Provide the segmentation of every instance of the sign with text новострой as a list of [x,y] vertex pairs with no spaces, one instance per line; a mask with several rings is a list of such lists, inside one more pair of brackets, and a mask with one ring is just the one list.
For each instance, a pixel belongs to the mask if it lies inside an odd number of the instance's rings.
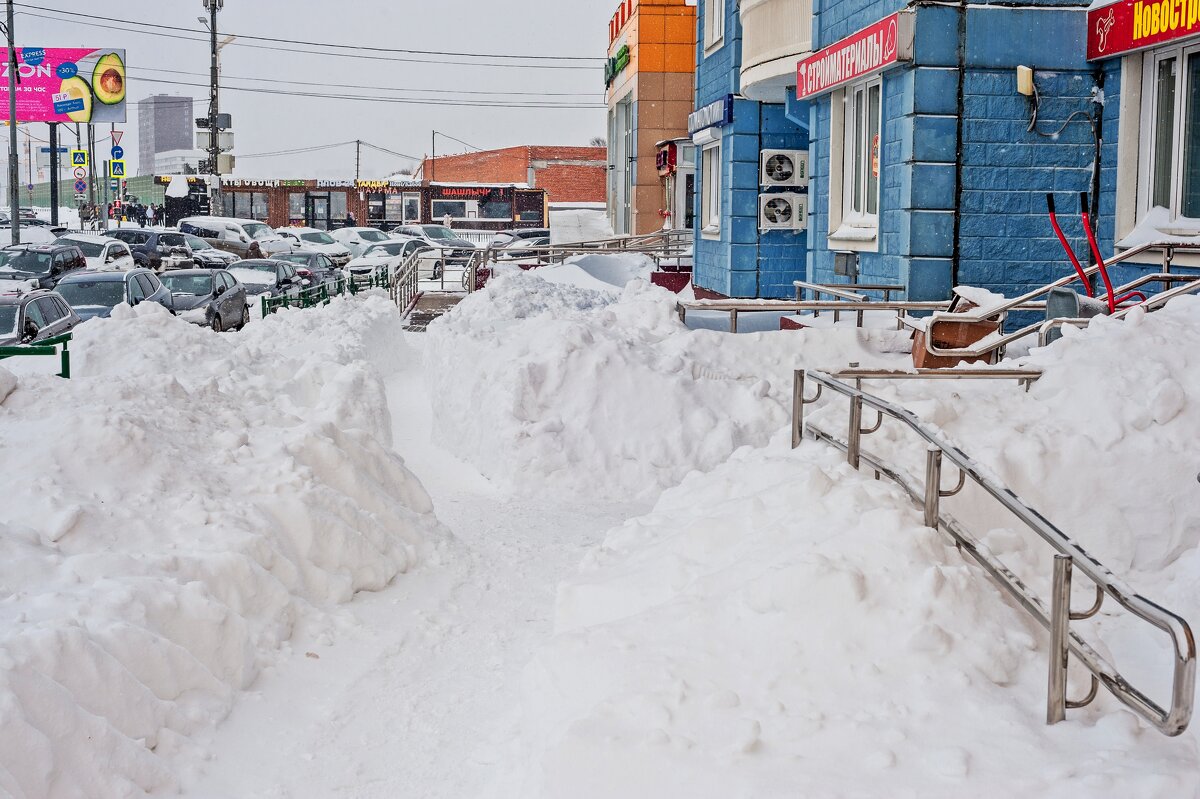
[[[20,79],[16,94],[17,122],[98,123],[123,123],[126,119],[126,74],[125,49],[53,48],[26,48],[16,50],[18,75]],[[0,119],[8,120],[8,67],[6,55],[0,65]]]
[[1200,36],[1200,0],[1161,0],[1157,2],[1142,0],[1124,0],[1113,4],[1090,10],[1087,15],[1087,60],[1097,60],[1121,55],[1160,44]]
[[912,58],[913,35],[912,14],[907,12],[897,12],[809,56],[797,64],[797,99],[806,99],[825,93],[850,82]]

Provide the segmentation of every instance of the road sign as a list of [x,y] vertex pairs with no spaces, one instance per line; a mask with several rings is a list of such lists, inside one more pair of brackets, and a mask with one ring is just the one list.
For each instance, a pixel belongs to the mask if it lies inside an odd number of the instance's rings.
[[74,178],[77,180],[85,180],[87,176],[87,170],[83,167],[76,167],[73,171]]
[[74,198],[77,203],[83,203],[86,199],[86,194],[81,192],[77,192]]
[[116,159],[109,162],[109,176],[115,178],[120,178],[125,177],[125,161]]
[[124,153],[123,148],[119,146],[114,145],[111,149],[111,155],[112,159],[119,160],[123,159]]
[[[53,153],[54,149],[50,147],[40,147],[39,152],[47,154]],[[64,154],[68,152],[68,147],[58,147],[57,150],[59,154]]]
[[119,179],[111,179],[110,182],[110,191],[115,194],[119,193]]
[[111,141],[113,148],[118,147],[122,139],[123,135],[123,131],[117,130],[113,130],[111,133]]
[[85,180],[76,180],[74,187],[76,192],[81,193],[86,192],[87,188],[87,184]]
[[71,166],[88,167],[88,152],[85,150],[71,150]]

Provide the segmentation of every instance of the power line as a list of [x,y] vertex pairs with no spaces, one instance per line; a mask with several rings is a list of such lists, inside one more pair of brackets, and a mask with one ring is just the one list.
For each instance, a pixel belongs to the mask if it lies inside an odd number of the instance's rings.
[[436,135],[440,135],[442,137],[463,145],[471,149],[478,151],[482,151],[483,149],[470,144],[462,140],[439,131],[435,131]]
[[[593,65],[549,64],[529,64],[459,61],[451,61],[435,59],[410,58],[395,56],[376,56],[357,53],[345,53],[263,45],[241,44],[235,41],[229,44],[235,47],[251,47],[257,51],[270,51],[362,60],[476,67],[483,66],[499,69],[582,70],[594,71],[598,68]],[[21,15],[77,25],[84,27],[114,30],[129,34],[136,34],[202,43],[207,43],[208,39],[148,30],[140,30],[94,22],[85,22],[40,14],[22,10]],[[56,13],[65,14],[77,12],[60,12],[52,9]],[[190,29],[178,28],[177,30],[191,32]]]
[[424,159],[390,150],[370,143],[362,140],[361,144],[372,149],[387,154],[410,160],[420,161]]
[[[530,60],[587,61],[602,63],[607,59],[601,57],[533,55],[485,53],[474,53],[451,51],[433,51],[397,48],[388,48],[362,45],[285,39],[244,34],[232,34],[242,39],[299,45],[314,47],[365,50],[373,52],[462,57]],[[194,29],[130,20],[43,7],[21,3],[14,3],[15,6],[64,15],[174,31],[195,32]]]

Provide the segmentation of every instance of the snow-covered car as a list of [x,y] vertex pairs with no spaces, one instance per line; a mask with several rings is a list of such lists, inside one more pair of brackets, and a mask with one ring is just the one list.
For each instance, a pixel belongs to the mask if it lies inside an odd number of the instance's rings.
[[0,347],[22,344],[34,344],[67,332],[83,321],[60,295],[55,292],[46,290],[36,290],[27,292],[12,292],[0,294]]
[[302,287],[300,277],[294,264],[284,261],[272,259],[252,259],[240,261],[228,270],[235,278],[245,286],[248,303],[264,295],[274,297],[286,295],[296,297]]
[[63,278],[58,284],[57,291],[83,320],[109,316],[116,305],[123,303],[137,305],[146,301],[155,302],[174,312],[171,294],[152,271],[142,268],[134,268],[126,271],[77,272]]
[[193,254],[183,234],[177,231],[142,228],[121,228],[104,233],[104,235],[124,242],[129,246],[136,265],[160,271],[192,267],[193,263]]
[[[58,237],[54,230],[45,226],[33,227],[22,224],[20,232],[20,244],[49,244],[54,242]],[[13,241],[13,229],[6,223],[0,227],[0,247],[12,245]]]
[[543,238],[549,238],[550,232],[548,228],[529,228],[527,229],[515,229],[498,231],[489,242],[489,246],[493,248],[499,248],[506,247],[518,239]]
[[390,236],[377,228],[365,227],[347,227],[332,231],[330,235],[336,240],[350,250],[353,257],[359,257],[372,245],[389,240]]
[[128,245],[123,242],[103,235],[86,233],[70,233],[58,239],[53,243],[75,245],[82,251],[86,259],[88,269],[94,271],[121,271],[135,268],[136,264]]
[[161,277],[162,284],[171,292],[174,309],[181,318],[191,323],[211,327],[216,333],[233,328],[240,329],[250,322],[250,314],[246,288],[228,271],[217,269],[173,270]]
[[539,253],[533,248],[544,247],[550,244],[549,235],[544,237],[516,238],[495,252],[498,260],[511,260],[525,258],[535,258]]
[[208,217],[189,217],[180,221],[178,227],[180,232],[197,236],[216,248],[228,251],[244,258],[250,253],[251,245],[256,243],[260,252],[264,254],[280,251],[290,251],[293,247],[293,242],[285,239],[264,223],[254,220],[210,216]]
[[343,274],[343,270],[338,267],[329,256],[323,253],[305,249],[288,253],[278,254],[271,259],[290,262],[296,266],[297,274],[309,285],[319,285],[327,282],[331,282]]
[[191,234],[182,234],[192,252],[193,262],[197,268],[221,268],[226,267],[240,260],[238,256],[231,252],[215,248],[205,240]]
[[477,249],[472,242],[458,237],[451,229],[442,225],[428,224],[424,225],[404,225],[393,232],[424,240],[430,246],[441,250],[443,264],[466,264],[475,253]]
[[[86,259],[79,247],[73,245],[49,244],[19,244],[0,249],[0,281],[14,281],[45,289],[53,289],[64,275],[87,268]],[[1,282],[0,291],[6,290]]]
[[414,252],[425,251],[428,257],[422,257],[419,277],[425,279],[437,279],[441,275],[440,252],[429,248],[425,240],[409,237],[396,237],[382,243],[375,244],[365,250],[363,254],[349,263],[346,270],[352,275],[367,275],[386,263],[392,276]]
[[337,267],[345,266],[352,258],[351,250],[346,246],[338,241],[327,232],[313,228],[301,227],[277,228],[279,235],[294,242],[294,250],[300,249],[322,253],[330,258]]

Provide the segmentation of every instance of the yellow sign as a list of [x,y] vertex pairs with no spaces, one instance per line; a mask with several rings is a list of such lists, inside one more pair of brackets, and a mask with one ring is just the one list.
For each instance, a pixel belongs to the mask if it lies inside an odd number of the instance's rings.
[[86,167],[88,166],[88,151],[84,150],[71,150],[71,165]]
[[126,176],[125,165],[125,160],[112,160],[109,162],[110,168],[110,178],[123,178]]

